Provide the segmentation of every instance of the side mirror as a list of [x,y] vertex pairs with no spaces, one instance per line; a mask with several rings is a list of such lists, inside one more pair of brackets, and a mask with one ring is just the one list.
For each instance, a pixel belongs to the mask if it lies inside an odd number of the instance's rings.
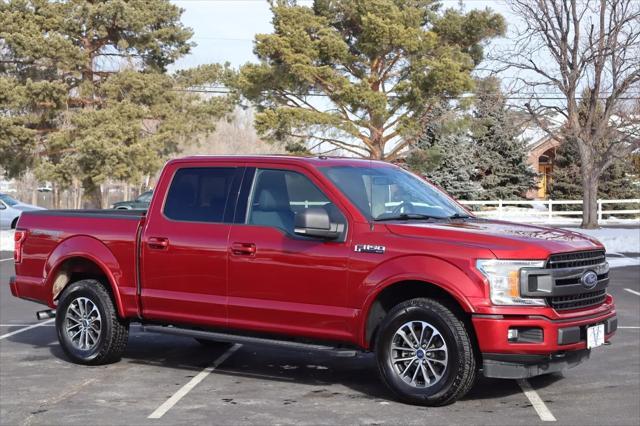
[[336,239],[341,235],[344,229],[344,224],[331,223],[328,212],[323,207],[310,207],[295,215],[295,234],[324,239]]
[[0,210],[5,210],[6,208],[5,204],[1,201],[0,202]]

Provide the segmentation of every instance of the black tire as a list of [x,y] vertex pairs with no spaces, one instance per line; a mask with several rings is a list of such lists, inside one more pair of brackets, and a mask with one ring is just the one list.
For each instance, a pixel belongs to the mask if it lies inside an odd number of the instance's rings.
[[[75,363],[89,365],[100,365],[114,362],[120,359],[127,345],[129,329],[129,323],[119,318],[110,293],[101,282],[91,279],[85,279],[68,285],[59,300],[56,315],[56,326],[59,342],[66,355]],[[76,315],[68,308],[75,301],[74,307],[76,307],[79,300],[89,299],[99,314],[100,331],[95,342],[91,346],[84,349],[79,348],[77,343],[73,342],[66,328],[76,323],[71,318]],[[75,335],[77,328],[72,330]]]
[[[428,406],[438,406],[450,404],[462,397],[473,387],[478,373],[473,343],[463,320],[459,318],[448,308],[435,300],[424,298],[416,298],[404,302],[394,307],[383,320],[378,330],[375,341],[375,349],[378,368],[383,381],[400,400],[407,403]],[[442,337],[448,352],[447,365],[440,370],[441,379],[432,378],[434,385],[425,386],[426,380],[416,383],[425,387],[413,386],[402,379],[393,366],[391,344],[397,339],[396,332],[404,325],[413,321],[425,322],[435,327]],[[415,361],[410,361],[417,371],[421,359],[426,356],[424,351],[419,354],[416,349],[415,356],[409,352],[401,352],[401,357],[410,356],[416,357]],[[401,369],[410,364],[408,360],[406,364],[396,363]]]
[[10,226],[10,229],[16,229],[18,220],[20,218],[17,218],[19,217],[15,218],[12,222]]

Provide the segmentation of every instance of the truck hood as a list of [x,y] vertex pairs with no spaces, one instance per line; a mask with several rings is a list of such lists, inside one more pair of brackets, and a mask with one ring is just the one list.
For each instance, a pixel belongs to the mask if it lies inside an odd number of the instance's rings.
[[519,224],[510,222],[479,219],[474,219],[463,221],[439,222],[419,222],[391,223],[387,224],[388,231],[402,236],[434,240],[434,244],[441,243],[457,243],[491,250],[498,259],[546,259],[550,254],[583,250],[604,249],[603,245],[598,241],[586,235],[562,229]]

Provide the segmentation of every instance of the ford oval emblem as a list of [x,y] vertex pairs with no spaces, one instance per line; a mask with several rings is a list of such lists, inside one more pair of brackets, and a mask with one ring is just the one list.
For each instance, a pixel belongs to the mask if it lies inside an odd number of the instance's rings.
[[581,282],[584,287],[588,289],[590,289],[596,286],[598,282],[598,278],[597,274],[593,271],[587,271],[582,275],[581,280]]

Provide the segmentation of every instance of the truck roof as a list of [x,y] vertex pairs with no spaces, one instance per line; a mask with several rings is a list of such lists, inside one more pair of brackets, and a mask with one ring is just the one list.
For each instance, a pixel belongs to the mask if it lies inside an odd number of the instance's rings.
[[273,155],[196,155],[169,160],[169,164],[185,162],[204,162],[227,161],[231,160],[239,162],[277,162],[287,164],[305,164],[318,167],[344,165],[355,166],[367,166],[372,163],[381,164],[390,164],[383,161],[348,157],[314,156]]

